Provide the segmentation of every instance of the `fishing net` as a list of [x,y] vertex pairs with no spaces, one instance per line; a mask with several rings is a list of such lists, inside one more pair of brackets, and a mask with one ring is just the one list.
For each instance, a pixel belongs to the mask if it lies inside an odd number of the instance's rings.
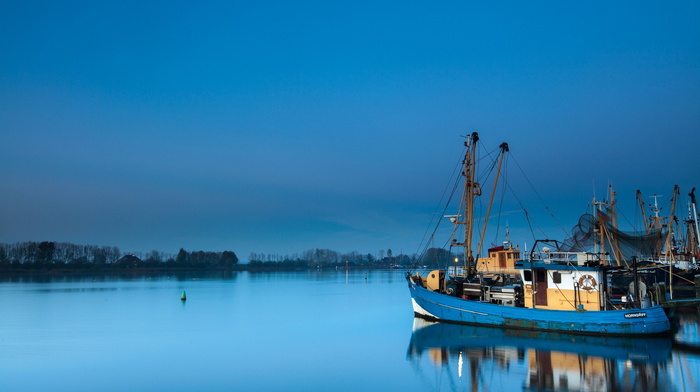
[[610,222],[605,221],[588,214],[583,214],[571,231],[571,237],[565,240],[561,246],[560,250],[566,252],[592,252],[596,245],[600,250],[601,230],[603,234],[605,251],[620,265],[622,261],[629,260],[633,257],[642,258],[654,256],[659,254],[663,243],[664,233],[660,230],[652,230],[648,232],[624,231],[613,228]]

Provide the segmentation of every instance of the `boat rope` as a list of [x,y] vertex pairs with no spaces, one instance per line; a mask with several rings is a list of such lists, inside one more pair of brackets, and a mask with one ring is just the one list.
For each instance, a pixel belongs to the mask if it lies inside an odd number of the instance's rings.
[[[623,212],[618,209],[615,209],[615,213],[618,215],[623,217],[625,221],[630,227],[634,227],[633,223],[632,223]],[[636,212],[636,209],[635,210]]]
[[[427,228],[419,245],[418,250],[419,255],[418,260],[422,260],[428,250],[431,243],[434,244],[436,233],[449,206],[460,184],[460,170],[462,166],[461,160],[464,155],[463,150],[460,154],[456,164],[445,187]],[[431,227],[433,227],[432,231],[428,237],[428,233]],[[444,244],[442,248],[447,247]],[[443,205],[441,210],[439,207]]]
[[555,221],[559,227],[564,233],[565,235],[569,234],[550,209],[548,205],[544,201],[540,194],[537,191],[527,176],[524,171],[515,158],[511,152],[512,158],[518,168],[522,174],[529,186],[533,190],[540,201]]
[[[508,180],[507,174],[505,175],[503,181],[503,187],[508,189],[517,203],[520,208],[525,215],[526,221],[533,239],[540,237],[535,234],[535,228],[541,232],[543,237],[549,237],[542,228],[534,220],[528,210],[520,199]],[[505,197],[505,191],[501,194]]]
[[544,232],[544,230],[536,223],[527,210],[510,185],[508,181],[504,182],[506,186],[511,192],[516,201],[525,215],[526,220],[531,234],[534,239],[538,237],[535,233],[535,228],[533,227],[533,223],[537,229],[546,237],[548,237]]
[[528,226],[530,230],[530,232],[534,239],[535,238],[536,238],[533,227],[532,226],[532,221],[528,212],[522,205],[523,204],[520,204],[523,209],[523,211],[525,215]]
[[508,171],[507,168],[508,161],[506,158],[503,163],[504,168],[502,170],[503,174],[502,175],[503,178],[501,182],[501,187],[502,189],[500,193],[500,198],[498,208],[496,230],[493,241],[494,243],[498,242],[501,224],[501,217],[503,213],[503,205],[505,198],[505,191],[507,180]]
[[[547,271],[547,273],[552,279],[556,288],[558,289],[560,293],[562,293],[562,289],[560,288],[558,283],[554,282],[553,277],[554,276],[550,273],[553,271]],[[567,296],[563,295],[561,296],[570,304],[575,311],[576,309],[576,305],[571,303]]]
[[[695,282],[681,275],[677,274],[674,272],[670,272],[671,275],[674,276],[679,279],[684,280],[689,283],[693,284]],[[664,265],[663,267],[659,267],[662,268],[666,268]]]
[[[490,197],[487,205],[486,214],[484,215],[484,222],[477,246],[477,259],[481,254],[490,215],[494,197],[499,185],[499,179],[503,178],[500,174],[504,171],[503,164],[509,150],[507,143],[503,143],[498,147],[499,153],[494,158],[495,151],[488,154],[488,155],[492,162],[486,176],[489,179],[493,173],[494,179]],[[500,218],[500,213],[498,215]]]

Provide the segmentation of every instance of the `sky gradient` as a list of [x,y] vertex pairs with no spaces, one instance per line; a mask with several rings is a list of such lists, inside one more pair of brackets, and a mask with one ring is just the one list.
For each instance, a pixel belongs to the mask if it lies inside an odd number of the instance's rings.
[[[316,247],[373,254],[382,249],[415,254],[463,147],[460,136],[479,131],[487,151],[507,141],[515,159],[538,193],[518,196],[550,237],[561,238],[586,208],[594,193],[601,197],[610,182],[617,188],[620,208],[633,220],[636,188],[667,203],[674,184],[679,184],[683,196],[700,183],[700,22],[700,3],[690,1],[548,2],[399,2],[151,1],[50,2],[4,1],[0,11],[0,242],[58,241],[119,247],[123,251],[232,250],[245,262],[250,252],[292,254]],[[513,242],[533,241],[516,205],[506,210]],[[547,222],[541,199],[552,209],[557,222]],[[526,182],[512,181],[514,189],[526,188]]]

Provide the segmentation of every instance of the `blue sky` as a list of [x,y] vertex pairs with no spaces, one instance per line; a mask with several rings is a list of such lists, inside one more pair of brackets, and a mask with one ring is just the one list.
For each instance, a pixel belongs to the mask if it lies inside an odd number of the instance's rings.
[[[666,2],[366,2],[184,1],[154,2],[4,1],[0,11],[0,242],[49,240],[120,247],[121,251],[234,250],[244,261],[250,252],[293,254],[315,247],[372,254],[382,249],[415,253],[461,151],[462,135],[478,131],[487,150],[508,141],[511,153],[562,226],[569,230],[596,192],[600,197],[609,182],[617,188],[620,207],[634,218],[635,190],[667,200],[675,183],[684,195],[699,184],[700,109],[700,3],[688,1]],[[529,193],[518,197],[552,238],[564,235],[558,223],[547,222],[540,199]],[[508,221],[514,242],[533,241],[520,212],[511,212]],[[530,187],[514,180],[515,189]]]

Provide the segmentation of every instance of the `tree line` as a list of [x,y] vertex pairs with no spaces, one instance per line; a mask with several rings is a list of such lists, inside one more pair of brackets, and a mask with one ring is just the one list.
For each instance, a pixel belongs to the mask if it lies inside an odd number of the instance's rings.
[[315,248],[304,252],[287,255],[250,252],[248,259],[248,265],[252,268],[289,268],[298,269],[340,267],[379,267],[383,268],[424,266],[434,268],[443,268],[453,262],[455,255],[445,249],[430,248],[421,257],[415,254],[409,255],[404,254],[394,255],[391,249],[378,251],[376,256],[370,253],[364,254],[355,251],[344,253],[326,249]]
[[38,269],[120,269],[146,268],[150,269],[169,268],[192,268],[196,269],[217,268],[230,268],[237,264],[239,260],[235,253],[231,251],[216,252],[194,251],[189,252],[181,248],[177,255],[154,251],[145,254],[137,253],[122,253],[118,247],[108,246],[82,245],[63,242],[42,241],[44,242],[24,242],[9,244],[0,243],[0,269],[15,269],[19,270]]
[[[91,269],[167,269],[171,268],[194,269],[214,269],[241,268],[237,255],[232,251],[215,252],[205,251],[187,251],[181,248],[177,254],[170,254],[153,250],[144,254],[137,252],[122,253],[118,247],[110,246],[80,245],[64,242],[42,241],[44,242],[23,242],[10,244],[0,243],[0,270]],[[422,256],[401,254],[395,255],[391,249],[381,250],[376,253],[340,252],[329,249],[317,248],[288,255],[250,252],[247,268],[262,269],[298,269],[352,267],[386,268],[395,267],[411,267],[444,268],[453,264],[455,255],[444,249],[430,248]]]

